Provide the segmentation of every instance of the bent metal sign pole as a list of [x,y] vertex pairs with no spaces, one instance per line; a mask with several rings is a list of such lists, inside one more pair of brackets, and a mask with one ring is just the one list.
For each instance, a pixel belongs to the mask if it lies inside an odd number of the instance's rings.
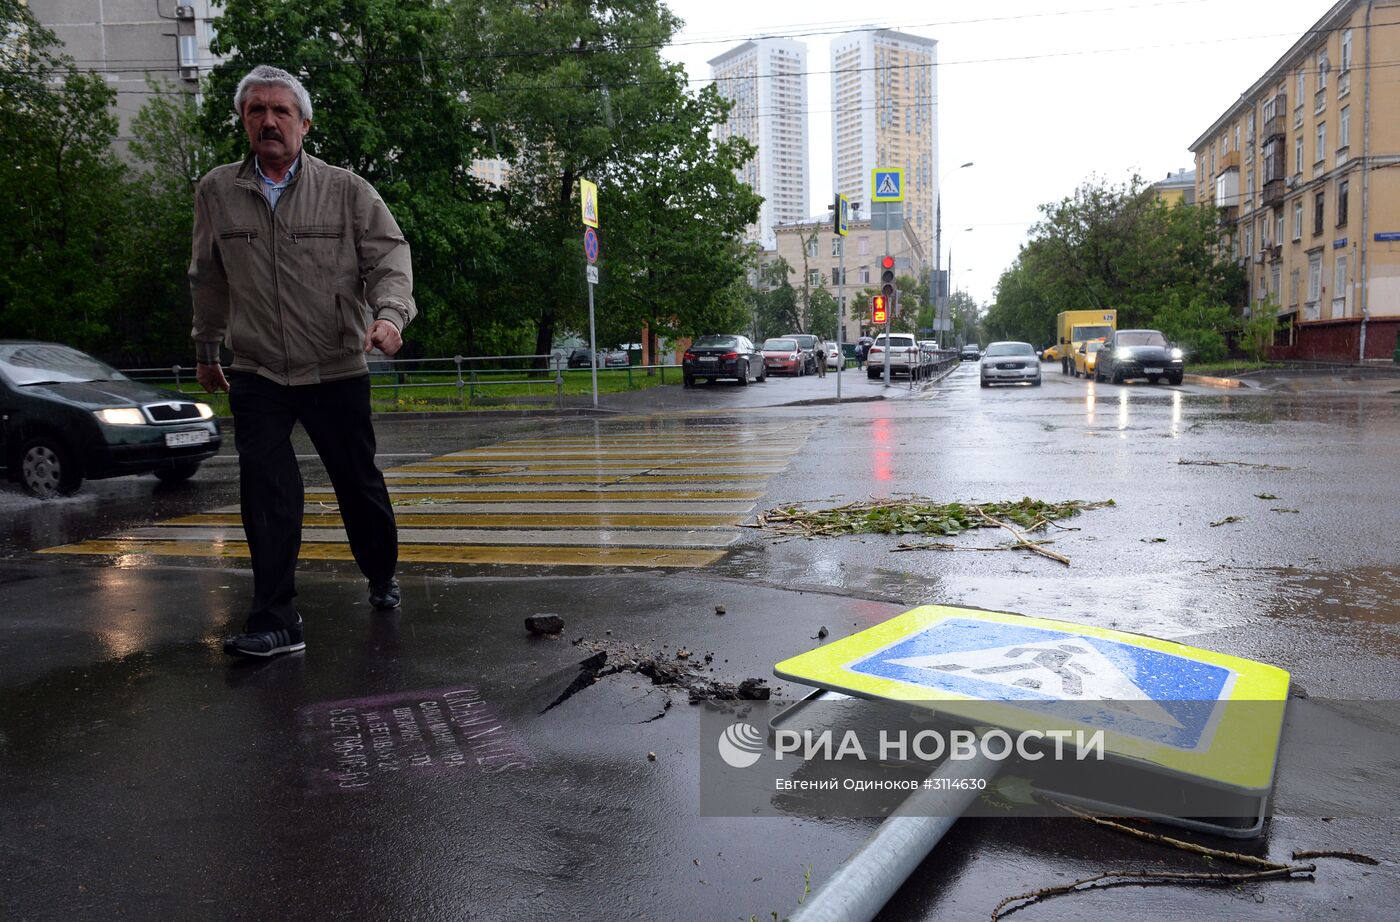
[[[1288,672],[1266,664],[1136,634],[1054,620],[943,606],[924,606],[865,630],[774,665],[776,676],[821,689],[785,712],[786,716],[827,695],[904,703],[954,723],[975,726],[979,737],[1031,732],[1043,726],[1102,730],[1102,748],[1123,786],[1076,789],[1084,779],[1068,775],[1053,776],[1042,792],[1090,810],[1124,811],[1192,829],[1245,839],[1262,834],[1266,804],[1273,787],[1289,685]],[[872,919],[1003,766],[980,745],[968,759],[947,759],[789,918],[793,922],[853,922]],[[1187,802],[1169,796],[1166,807],[1141,812],[1125,803],[1142,790],[1164,788],[1193,792]],[[1223,806],[1224,812],[1193,812],[1206,801]]]
[[588,264],[586,269],[588,293],[590,366],[592,383],[592,404],[595,409],[598,405],[598,354],[597,350],[594,299],[594,288],[598,280],[597,262],[600,250],[598,234],[599,222],[598,195],[596,184],[580,178],[580,192],[582,221],[585,225],[584,248]]

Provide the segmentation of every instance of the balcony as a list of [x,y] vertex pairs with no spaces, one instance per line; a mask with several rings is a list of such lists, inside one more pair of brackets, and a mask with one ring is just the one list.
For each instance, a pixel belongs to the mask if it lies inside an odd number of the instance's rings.
[[1286,137],[1287,129],[1287,116],[1283,114],[1279,114],[1274,116],[1266,121],[1264,127],[1264,139],[1266,142],[1275,138],[1281,139]]
[[1286,180],[1282,178],[1277,178],[1264,183],[1261,195],[1261,204],[1265,207],[1277,206],[1285,199],[1287,193]]
[[1238,223],[1240,210],[1238,205],[1220,207],[1218,210],[1220,217],[1220,224],[1227,225]]
[[1222,174],[1232,169],[1238,170],[1240,166],[1240,154],[1238,149],[1231,151],[1220,158],[1218,169],[1218,174]]

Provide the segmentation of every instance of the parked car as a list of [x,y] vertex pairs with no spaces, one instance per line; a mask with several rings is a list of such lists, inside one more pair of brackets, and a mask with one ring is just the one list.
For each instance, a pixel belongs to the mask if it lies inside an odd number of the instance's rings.
[[575,348],[570,353],[567,360],[567,365],[569,369],[584,368],[589,368],[592,363],[592,351],[586,348]]
[[806,374],[806,359],[795,339],[789,338],[771,338],[764,341],[761,350],[767,371],[797,376]]
[[1164,378],[1173,385],[1181,384],[1184,374],[1184,355],[1181,349],[1173,347],[1159,330],[1117,330],[1106,341],[1099,353],[1094,373],[1096,381],[1109,380],[1116,384],[1131,378],[1142,377],[1154,385]]
[[824,342],[822,346],[825,356],[826,365],[828,369],[833,369],[840,370],[844,368],[845,360],[844,356],[838,348],[836,342]]
[[625,350],[620,349],[608,350],[604,355],[604,367],[612,368],[617,367],[629,367],[631,364],[630,354]]
[[683,355],[683,382],[685,387],[692,387],[697,379],[733,378],[742,386],[748,384],[750,379],[760,382],[766,380],[767,370],[763,353],[754,347],[752,342],[742,335],[707,335],[699,337]]
[[1072,376],[1090,378],[1094,375],[1098,354],[1105,344],[1100,340],[1092,340],[1082,344],[1073,355],[1071,370]]
[[131,379],[89,355],[64,345],[30,341],[0,341],[0,462],[10,480],[17,480],[30,494],[45,498],[76,493],[83,480],[152,473],[165,482],[184,481],[195,473],[200,463],[216,454],[221,443],[221,431],[211,406]]
[[895,373],[909,375],[919,359],[919,348],[913,335],[895,333],[876,337],[867,356],[867,374],[869,379],[874,380],[882,377],[887,350],[892,377]]
[[980,346],[978,343],[968,343],[963,346],[960,352],[960,359],[964,361],[975,361],[979,360],[981,355]]
[[985,388],[994,383],[1017,383],[1028,382],[1033,386],[1040,386],[1042,381],[1040,357],[1029,343],[1005,341],[990,344],[979,360],[979,374],[980,386]]
[[783,338],[795,340],[804,353],[807,373],[816,373],[818,369],[816,353],[822,343],[816,335],[795,333],[793,334],[785,334]]

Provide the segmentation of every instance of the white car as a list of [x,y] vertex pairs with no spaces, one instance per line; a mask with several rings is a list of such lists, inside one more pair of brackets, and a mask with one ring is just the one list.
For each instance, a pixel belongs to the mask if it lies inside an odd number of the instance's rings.
[[826,364],[828,369],[834,369],[839,370],[844,367],[845,362],[843,357],[835,342],[825,342],[822,347],[826,356]]
[[898,374],[909,375],[919,359],[919,347],[913,335],[896,333],[887,335],[883,334],[877,337],[871,346],[867,359],[867,373],[869,379],[874,380],[883,376],[887,348],[891,375]]
[[1040,356],[1028,342],[992,342],[982,354],[979,365],[980,386],[985,388],[994,383],[1029,383],[1033,386],[1040,386],[1042,382]]

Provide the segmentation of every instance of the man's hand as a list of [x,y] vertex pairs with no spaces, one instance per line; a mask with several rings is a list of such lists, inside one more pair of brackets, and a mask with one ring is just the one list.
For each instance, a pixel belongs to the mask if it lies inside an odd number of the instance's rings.
[[207,392],[212,393],[220,391],[229,391],[228,383],[219,364],[207,364],[201,363],[197,364],[196,375],[197,381]]
[[368,353],[377,347],[386,355],[392,356],[398,352],[402,345],[402,338],[396,326],[387,320],[380,319],[374,321],[367,331],[364,347],[364,351]]

